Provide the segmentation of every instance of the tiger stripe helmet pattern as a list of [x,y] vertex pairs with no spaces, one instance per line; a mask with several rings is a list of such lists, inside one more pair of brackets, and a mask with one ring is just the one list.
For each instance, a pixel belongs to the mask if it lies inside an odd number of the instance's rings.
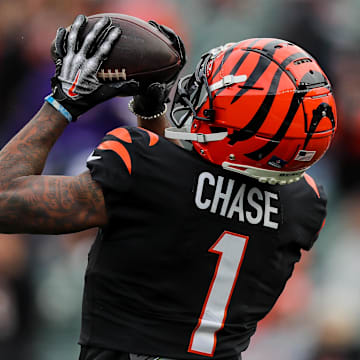
[[[192,141],[194,148],[203,158],[228,170],[239,172],[256,178],[260,181],[275,184],[286,184],[299,180],[306,170],[323,156],[329,147],[334,135],[337,124],[336,107],[329,80],[314,58],[300,47],[284,40],[268,38],[257,38],[229,44],[214,49],[203,55],[194,73],[183,78],[179,81],[170,116],[177,127],[166,130],[166,137]],[[192,120],[188,127],[183,127],[188,120]]]

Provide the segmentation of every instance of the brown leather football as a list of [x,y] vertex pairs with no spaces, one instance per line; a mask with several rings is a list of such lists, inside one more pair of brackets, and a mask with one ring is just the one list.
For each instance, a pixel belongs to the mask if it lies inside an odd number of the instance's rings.
[[[181,62],[179,54],[172,45],[170,40],[155,27],[138,18],[122,14],[110,13],[88,16],[88,21],[85,28],[82,33],[83,38],[101,17],[108,16],[111,18],[113,26],[119,27],[122,32],[120,37],[115,43],[111,52],[100,68],[98,74],[98,78],[103,82],[117,81],[123,79],[134,79],[140,82],[141,86],[154,82],[164,82],[174,77],[177,73],[180,67]],[[52,54],[55,47],[52,45]]]

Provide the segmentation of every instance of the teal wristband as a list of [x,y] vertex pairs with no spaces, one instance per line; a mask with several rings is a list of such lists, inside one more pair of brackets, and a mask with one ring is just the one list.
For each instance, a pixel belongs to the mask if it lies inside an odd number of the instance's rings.
[[72,122],[73,118],[69,111],[64,108],[56,99],[54,99],[52,95],[48,95],[44,100],[47,102],[59,112],[67,119],[69,123]]

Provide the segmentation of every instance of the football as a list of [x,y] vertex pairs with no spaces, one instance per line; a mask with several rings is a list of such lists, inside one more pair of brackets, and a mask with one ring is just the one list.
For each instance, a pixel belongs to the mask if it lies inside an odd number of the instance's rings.
[[[109,16],[112,21],[112,25],[120,28],[122,33],[118,40],[115,43],[111,52],[100,68],[98,73],[98,77],[101,82],[105,82],[134,79],[138,81],[142,86],[154,82],[165,82],[174,77],[177,73],[180,67],[180,57],[170,40],[155,27],[138,18],[122,14],[107,13],[88,16],[88,21],[81,34],[80,42],[102,16]],[[54,43],[52,49],[52,54],[54,50]]]

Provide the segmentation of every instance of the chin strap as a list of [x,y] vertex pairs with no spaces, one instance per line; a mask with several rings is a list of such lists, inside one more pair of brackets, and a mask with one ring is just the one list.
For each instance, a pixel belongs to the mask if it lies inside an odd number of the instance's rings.
[[272,185],[277,185],[275,184],[283,185],[290,184],[294,182],[298,181],[303,177],[304,173],[307,169],[301,169],[303,170],[284,172],[286,171],[277,171],[257,168],[255,167],[227,162],[223,162],[222,167],[227,170],[232,171],[246,175],[250,177],[255,178],[262,183],[268,183]]
[[226,137],[228,136],[228,132],[222,132],[206,134],[200,133],[190,133],[186,127],[178,128],[174,127],[170,127],[165,129],[165,137],[171,139],[185,140],[194,141],[201,143],[209,142],[214,141],[218,141],[222,140]]

